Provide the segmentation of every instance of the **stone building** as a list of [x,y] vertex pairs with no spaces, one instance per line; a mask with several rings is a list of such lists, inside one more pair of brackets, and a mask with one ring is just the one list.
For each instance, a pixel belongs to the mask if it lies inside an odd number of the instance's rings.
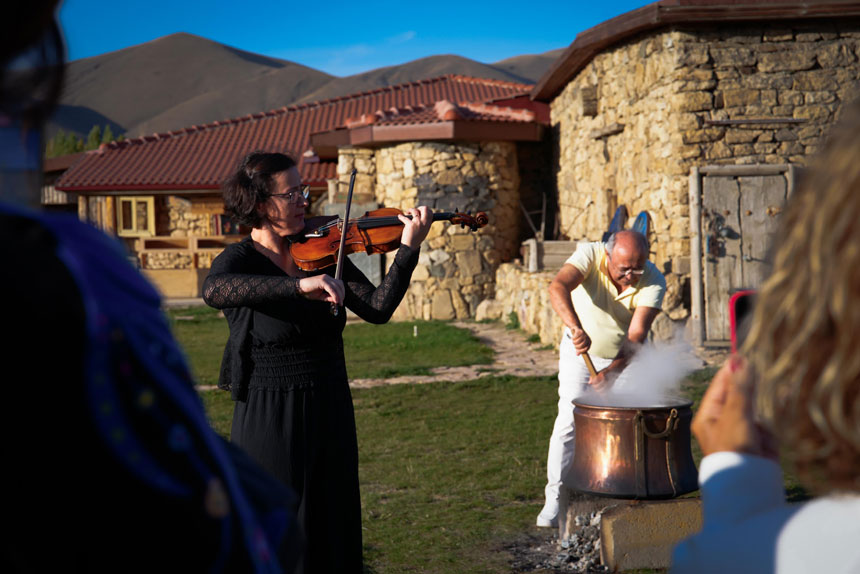
[[[534,88],[532,98],[550,103],[560,233],[571,240],[599,240],[617,206],[625,205],[630,213],[649,212],[653,223],[650,232],[652,259],[667,276],[668,288],[664,310],[654,327],[659,336],[667,336],[683,326],[700,342],[727,339],[727,301],[731,290],[757,286],[764,273],[768,237],[798,171],[817,151],[844,104],[860,94],[860,2],[664,0],[620,16],[581,33]],[[540,333],[543,342],[556,342],[561,326],[549,307],[544,289],[554,272],[531,277],[515,266],[502,266],[498,274],[498,301],[502,313],[516,312],[524,329]]]
[[537,192],[533,181],[523,182],[519,166],[526,168],[534,162],[549,162],[548,149],[541,145],[544,133],[534,111],[482,105],[456,104],[443,99],[424,111],[397,110],[368,115],[347,124],[344,128],[314,135],[311,140],[315,149],[338,148],[338,174],[343,188],[353,168],[357,171],[355,191],[372,197],[377,204],[403,208],[426,204],[435,211],[470,213],[487,212],[491,225],[475,233],[454,225],[434,225],[426,241],[409,290],[397,312],[400,318],[447,319],[474,317],[479,302],[494,296],[495,272],[501,262],[513,260],[519,253],[523,215],[519,204],[523,198],[533,198]]

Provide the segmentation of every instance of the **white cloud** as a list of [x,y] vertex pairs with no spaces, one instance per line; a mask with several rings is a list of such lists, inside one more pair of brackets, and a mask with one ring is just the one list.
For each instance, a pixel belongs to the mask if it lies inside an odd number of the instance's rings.
[[389,62],[391,55],[392,46],[402,46],[416,39],[417,34],[413,29],[396,35],[380,39],[374,43],[364,42],[345,46],[322,49],[304,50],[287,50],[271,55],[275,57],[291,60],[339,76],[346,76],[393,64]]
[[415,31],[410,30],[389,38],[387,40],[387,44],[400,44],[405,43],[414,39],[418,35]]

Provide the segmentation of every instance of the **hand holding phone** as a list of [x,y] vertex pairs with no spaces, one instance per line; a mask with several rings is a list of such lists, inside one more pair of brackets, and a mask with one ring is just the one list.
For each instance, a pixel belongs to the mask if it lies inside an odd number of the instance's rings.
[[755,421],[754,408],[753,376],[746,362],[739,356],[735,355],[728,360],[713,378],[692,421],[691,430],[696,437],[704,455],[725,451],[750,454],[776,460],[778,459],[778,446],[774,436]]

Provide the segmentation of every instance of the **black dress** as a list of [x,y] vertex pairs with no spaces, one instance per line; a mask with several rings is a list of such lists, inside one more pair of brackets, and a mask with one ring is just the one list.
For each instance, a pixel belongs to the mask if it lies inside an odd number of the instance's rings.
[[[297,281],[255,249],[250,238],[228,247],[215,259],[203,287],[204,299],[209,305],[223,310],[231,329],[222,364],[219,386],[230,390],[235,400],[231,439],[261,465],[292,488],[299,496],[298,519],[306,538],[306,551],[300,570],[309,573],[357,573],[362,571],[362,552],[357,443],[353,408],[344,359],[342,333],[346,319],[344,311],[333,317],[329,303],[307,300],[297,293]],[[402,245],[378,289],[346,258],[344,262],[345,305],[364,320],[382,324],[390,318],[405,293],[419,252]]]

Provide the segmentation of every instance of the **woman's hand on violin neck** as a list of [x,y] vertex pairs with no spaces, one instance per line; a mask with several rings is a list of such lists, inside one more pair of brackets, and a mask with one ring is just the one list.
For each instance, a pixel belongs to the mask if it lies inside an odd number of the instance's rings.
[[[413,249],[417,249],[429,233],[430,228],[433,222],[433,215],[429,208],[425,206],[404,210],[404,215],[398,216],[404,227],[401,237],[401,244],[405,245]],[[411,219],[405,216],[410,215]]]
[[304,297],[311,300],[316,300],[329,302],[340,306],[344,301],[345,290],[343,281],[334,278],[328,275],[322,274],[300,279],[298,283],[299,292]]

